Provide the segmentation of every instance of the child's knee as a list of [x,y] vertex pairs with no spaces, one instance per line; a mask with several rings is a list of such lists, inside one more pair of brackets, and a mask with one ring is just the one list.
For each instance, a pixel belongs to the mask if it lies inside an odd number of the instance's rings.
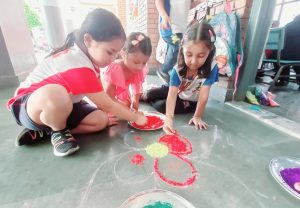
[[66,89],[62,86],[55,84],[48,84],[50,85],[46,85],[40,88],[30,96],[30,100],[32,96],[36,100],[42,100],[44,104],[53,104],[56,106],[68,106],[68,107],[72,105],[72,102],[69,94]]
[[102,130],[107,127],[108,122],[108,118],[107,114],[99,111],[98,113],[97,111],[97,116],[94,116],[92,120],[91,125],[93,129],[94,132]]
[[27,102],[27,109],[29,112],[31,108],[34,111],[59,112],[69,114],[72,110],[73,106],[72,101],[69,94],[63,86],[51,84],[52,85],[47,85],[40,88],[30,95],[30,96]]

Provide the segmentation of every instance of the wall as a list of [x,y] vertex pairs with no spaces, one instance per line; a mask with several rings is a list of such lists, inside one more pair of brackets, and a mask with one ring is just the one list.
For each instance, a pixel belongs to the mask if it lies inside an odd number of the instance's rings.
[[[240,16],[241,22],[242,39],[244,40],[245,38],[248,22],[253,0],[232,0],[231,3],[232,10],[236,12]],[[210,14],[211,16],[215,16],[217,14],[222,11],[224,11],[225,5],[225,1],[218,3],[212,5],[212,7],[210,10]],[[189,19],[191,19],[194,17],[195,11],[195,10],[199,10],[198,15],[197,14],[198,18],[199,19],[204,16],[206,11],[203,7],[203,4],[200,4],[191,10],[189,15]]]
[[152,0],[148,0],[147,15],[148,15],[147,22],[147,32],[151,40],[152,44],[152,54],[151,58],[149,62],[149,66],[150,70],[157,70],[159,66],[159,62],[157,62],[155,58],[157,45],[159,39],[158,26],[158,18],[159,14],[158,13],[154,2],[156,1]]
[[20,81],[22,81],[33,68],[36,64],[30,32],[25,19],[24,9],[22,0],[12,0],[8,1],[0,1],[0,12],[1,16],[0,21],[1,28],[0,49],[1,58],[0,73],[0,87],[5,87],[15,85]]
[[[155,6],[155,1],[153,0],[138,1],[138,17],[133,21],[129,19],[129,5],[130,1],[134,3],[134,0],[118,0],[118,15],[124,27],[126,28],[127,32],[134,31],[138,31],[145,32],[151,39],[153,48],[153,52],[151,58],[149,62],[149,66],[150,70],[155,70],[159,68],[159,63],[155,59],[155,55],[157,44],[159,38],[158,25],[158,14],[157,10]],[[253,0],[232,0],[231,3],[233,10],[237,12],[240,15],[241,21],[242,39],[245,39],[249,16]],[[211,10],[211,15],[214,15],[224,10],[225,3],[216,4]],[[199,10],[200,6],[203,6],[202,2],[207,2],[204,0],[198,0],[198,6],[190,10],[189,19],[193,18],[196,10]],[[199,12],[198,17],[200,18],[204,13]],[[225,82],[225,85],[231,85],[232,83]]]
[[126,2],[128,1],[124,0],[118,0],[117,3],[117,10],[116,14],[120,20],[125,30],[126,30],[127,26],[127,19],[126,17],[127,13]]
[[[159,38],[158,29],[158,13],[156,9],[154,0],[143,1],[127,0],[118,0],[117,5],[117,15],[121,22],[127,34],[131,32],[136,31],[142,32],[149,36],[151,40],[152,46],[152,54],[148,64],[150,71],[157,69],[159,65],[155,58],[155,52],[157,44]],[[135,6],[137,10],[134,12],[137,12],[133,14],[132,7]]]

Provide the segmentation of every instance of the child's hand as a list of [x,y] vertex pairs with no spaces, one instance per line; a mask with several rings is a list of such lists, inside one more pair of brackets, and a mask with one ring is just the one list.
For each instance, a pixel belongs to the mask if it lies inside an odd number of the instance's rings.
[[176,132],[173,128],[173,119],[167,116],[165,120],[165,122],[163,128],[163,129],[166,134],[171,135],[175,134]]
[[137,118],[135,122],[137,125],[142,126],[147,124],[147,117],[146,117],[142,114],[138,112],[139,113],[135,113],[137,114]]
[[139,111],[133,108],[131,108],[131,112],[132,111],[138,114],[144,115],[145,114],[141,111]]
[[139,107],[139,103],[137,102],[133,102],[131,106],[131,108],[135,110],[136,111],[138,111]]
[[119,119],[115,116],[111,114],[108,114],[108,121],[107,126],[110,126],[118,124]]
[[166,30],[170,29],[171,21],[170,22],[170,17],[166,15],[167,16],[162,16],[162,20],[161,25],[162,29]]
[[190,125],[194,124],[197,130],[198,129],[206,129],[208,128],[208,124],[205,122],[199,117],[192,117],[192,119],[190,119],[189,124]]
[[141,115],[143,115],[145,114],[141,111],[140,111],[135,112]]

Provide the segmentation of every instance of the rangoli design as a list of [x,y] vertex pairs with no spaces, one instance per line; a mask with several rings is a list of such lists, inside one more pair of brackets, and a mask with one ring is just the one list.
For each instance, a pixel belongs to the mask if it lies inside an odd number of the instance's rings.
[[[187,138],[177,134],[178,135],[165,135],[161,136],[158,140],[139,149],[137,149],[134,147],[128,147],[132,150],[128,159],[130,163],[130,165],[140,169],[140,170],[144,170],[146,165],[147,160],[152,160],[153,166],[153,172],[164,182],[170,185],[178,187],[185,187],[190,185],[194,183],[197,176],[197,171],[192,163],[188,160],[187,156],[192,153],[192,146],[190,142]],[[137,143],[142,142],[143,138],[141,136],[137,136],[131,139]],[[127,173],[130,172],[128,165],[123,165],[121,170],[128,168]],[[178,172],[182,171],[184,167],[184,178],[182,178],[182,174]],[[176,175],[174,180],[174,173],[180,175],[180,179]],[[167,175],[173,171],[173,175]],[[120,158],[123,162],[125,158]],[[122,157],[126,157],[125,153]],[[160,166],[161,163],[165,164]]]

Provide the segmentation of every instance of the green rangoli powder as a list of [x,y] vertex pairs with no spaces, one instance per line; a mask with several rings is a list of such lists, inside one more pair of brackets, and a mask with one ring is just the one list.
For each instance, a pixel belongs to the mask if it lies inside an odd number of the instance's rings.
[[154,204],[144,206],[143,208],[173,208],[173,206],[169,203],[163,202],[157,201],[159,202],[155,202]]

